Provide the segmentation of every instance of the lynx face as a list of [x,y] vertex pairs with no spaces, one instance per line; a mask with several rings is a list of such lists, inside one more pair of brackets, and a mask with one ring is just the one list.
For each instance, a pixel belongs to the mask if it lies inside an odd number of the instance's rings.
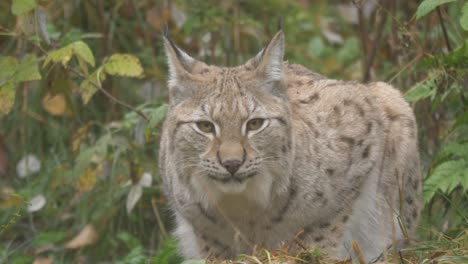
[[178,126],[176,130],[176,148],[175,153],[178,157],[178,162],[190,169],[191,181],[197,181],[203,185],[214,186],[224,193],[236,193],[244,191],[251,180],[256,177],[264,177],[271,174],[270,170],[277,169],[275,164],[282,163],[281,160],[290,147],[288,135],[288,108],[276,106],[282,99],[263,91],[255,85],[281,85],[281,83],[267,84],[257,84],[248,81],[249,74],[244,74],[226,69],[221,69],[217,77],[208,78],[196,85],[192,82],[191,89],[195,90],[191,97],[186,99],[174,108],[174,113],[179,113],[178,109],[184,109],[182,114],[174,116]]
[[[187,177],[186,182],[205,192],[214,188],[223,193],[238,193],[246,191],[256,191],[262,187],[265,193],[276,179],[271,177],[286,175],[285,171],[289,169],[289,153],[291,153],[291,145],[289,117],[289,105],[280,72],[276,67],[282,67],[282,57],[282,45],[270,45],[256,57],[244,65],[233,68],[224,68],[212,66],[196,61],[175,46],[166,39],[166,53],[168,54],[170,74],[169,85],[171,107],[167,119],[174,123],[174,162],[178,163],[179,174]],[[279,34],[277,42],[282,41],[283,36]]]

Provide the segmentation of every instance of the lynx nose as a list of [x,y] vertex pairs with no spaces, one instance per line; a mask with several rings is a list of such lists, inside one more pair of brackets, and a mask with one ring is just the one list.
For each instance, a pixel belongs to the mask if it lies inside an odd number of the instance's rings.
[[242,164],[243,163],[239,160],[229,160],[222,162],[222,166],[226,168],[231,174],[232,175],[234,175]]

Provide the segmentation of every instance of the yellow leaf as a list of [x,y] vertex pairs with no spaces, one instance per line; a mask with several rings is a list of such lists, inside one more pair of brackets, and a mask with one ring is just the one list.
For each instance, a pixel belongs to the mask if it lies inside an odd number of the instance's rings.
[[2,69],[0,72],[0,79],[6,78],[12,76],[15,72],[18,66],[18,62],[16,58],[9,56],[5,56],[7,57],[0,57],[0,69]]
[[111,75],[115,75],[127,77],[135,77],[139,78],[143,77],[143,69],[140,62],[138,58],[132,55],[126,54],[114,54],[107,60],[103,66],[106,73]]
[[0,86],[0,114],[8,114],[12,108],[14,104],[15,94],[15,87],[14,82],[11,80],[1,85]]
[[26,13],[34,9],[37,5],[35,0],[13,0],[11,8],[11,10],[14,15],[18,15]]
[[64,247],[70,249],[77,249],[85,246],[94,244],[98,239],[98,235],[93,225],[91,224],[87,224],[80,232],[79,234],[70,241],[65,244]]
[[44,61],[43,66],[44,67],[45,67],[51,62],[56,63],[61,62],[64,67],[66,67],[68,63],[71,59],[73,54],[73,50],[70,45],[69,45],[65,47],[57,50],[55,50],[49,53],[48,54]]
[[89,64],[94,67],[95,65],[95,60],[92,52],[88,45],[82,41],[77,41],[69,45],[72,45],[73,51],[74,54],[82,59]]
[[44,60],[43,67],[47,66],[51,62],[57,63],[60,62],[65,68],[74,54],[76,56],[80,59],[84,61],[94,67],[95,61],[92,51],[86,43],[82,41],[76,41],[60,49],[50,52]]
[[23,82],[27,81],[40,80],[41,76],[39,71],[38,62],[36,56],[32,54],[27,54],[29,55],[26,55],[17,68],[14,78],[16,82]]
[[92,189],[94,186],[96,182],[97,178],[97,170],[92,168],[87,168],[85,172],[78,177],[76,184],[76,188],[79,193],[83,193]]
[[2,191],[0,194],[0,208],[3,207],[17,206],[21,205],[24,201],[22,197],[14,192],[14,191],[8,188],[9,189],[2,189]]
[[42,104],[45,110],[52,115],[54,115],[58,116],[63,115],[66,109],[66,102],[65,97],[61,94],[54,95],[48,94],[46,94],[42,100]]
[[72,150],[75,154],[78,151],[82,141],[86,138],[88,131],[91,126],[91,123],[89,123],[84,126],[78,129],[78,131],[72,135]]
[[97,92],[97,87],[95,86],[100,86],[101,82],[105,80],[106,76],[104,72],[99,67],[98,69],[80,84],[80,89],[77,91],[80,93],[84,103],[87,104],[93,95]]

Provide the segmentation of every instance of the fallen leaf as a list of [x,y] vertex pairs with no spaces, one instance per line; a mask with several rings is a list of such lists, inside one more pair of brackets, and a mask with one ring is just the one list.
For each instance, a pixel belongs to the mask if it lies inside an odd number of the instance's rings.
[[0,190],[0,208],[3,207],[17,206],[22,204],[23,202],[23,198],[19,195],[17,194],[13,188],[9,187],[2,187]]
[[50,94],[46,94],[42,100],[42,104],[45,110],[52,115],[59,116],[63,115],[66,109],[66,102],[65,98],[63,94],[52,95]]
[[39,248],[35,250],[34,249],[34,254],[38,255],[46,252],[49,251],[59,250],[60,249],[56,246],[52,244],[50,244]]
[[130,214],[132,210],[141,197],[143,192],[143,188],[141,185],[137,184],[135,185],[133,185],[130,190],[127,197],[126,204],[127,213]]
[[92,125],[91,123],[87,123],[87,124],[79,128],[72,136],[72,152],[75,153],[79,150],[81,143],[86,139],[89,130]]
[[139,185],[143,187],[151,187],[152,181],[152,175],[148,172],[144,172],[141,177],[139,181]]
[[39,257],[34,260],[33,264],[51,264],[53,263],[51,258],[49,257]]
[[28,203],[27,211],[30,212],[35,212],[40,210],[45,206],[46,202],[46,201],[45,197],[41,194],[42,195],[38,195],[31,199]]
[[41,167],[41,163],[39,159],[33,154],[28,154],[23,157],[17,164],[16,170],[18,177],[23,178],[24,178],[40,171]]
[[76,183],[76,187],[78,192],[81,193],[91,190],[94,186],[96,182],[97,178],[97,170],[92,168],[87,168],[85,172],[79,176]]
[[98,235],[93,225],[92,224],[88,224],[83,227],[83,228],[78,235],[64,245],[65,248],[70,249],[77,249],[85,246],[94,244],[98,239]]
[[342,36],[338,33],[326,27],[323,27],[322,29],[322,33],[327,41],[331,44],[342,44],[344,41]]

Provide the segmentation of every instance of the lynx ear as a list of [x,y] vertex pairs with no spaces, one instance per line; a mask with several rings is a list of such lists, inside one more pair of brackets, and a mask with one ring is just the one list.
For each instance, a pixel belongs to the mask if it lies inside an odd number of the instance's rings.
[[282,73],[284,50],[284,34],[282,30],[279,30],[270,42],[253,60],[254,65],[256,66],[256,70],[259,75],[263,75],[263,77],[270,81],[278,81],[282,79]]
[[182,78],[192,71],[191,70],[196,62],[195,60],[186,53],[180,49],[166,36],[164,36],[164,43],[166,56],[167,56],[169,72],[169,85],[174,84],[181,78]]
[[165,52],[167,57],[169,75],[168,78],[168,86],[170,95],[170,99],[171,103],[176,104],[184,99],[192,95],[192,90],[188,87],[183,84],[183,81],[190,78],[192,70],[197,61],[190,56],[186,53],[177,47],[169,37],[168,33],[167,26],[165,26],[164,31],[164,38],[163,36]]

